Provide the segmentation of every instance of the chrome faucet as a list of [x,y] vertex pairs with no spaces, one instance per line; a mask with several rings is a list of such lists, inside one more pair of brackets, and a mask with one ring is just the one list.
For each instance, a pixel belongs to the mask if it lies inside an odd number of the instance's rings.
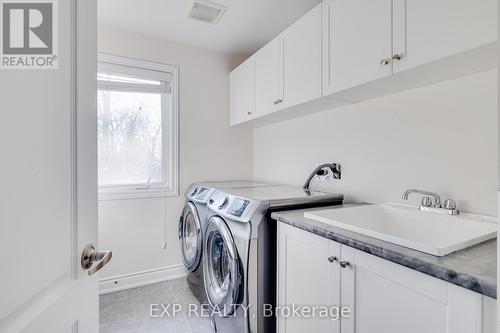
[[328,174],[329,170],[332,172],[334,180],[335,179],[341,179],[341,168],[340,164],[334,163],[325,163],[316,167],[313,171],[309,176],[303,186],[303,188],[306,192],[310,192],[310,184],[312,180],[316,175],[320,176],[324,176]]
[[424,195],[421,204],[418,208],[422,211],[428,211],[447,214],[452,215],[459,215],[459,210],[457,209],[456,202],[452,199],[446,199],[444,202],[444,207],[442,204],[440,195],[434,192],[426,191],[415,189],[409,189],[403,193],[402,198],[407,201],[410,194],[415,193]]
[[[438,194],[433,192],[415,189],[410,189],[404,192],[402,197],[404,200],[408,200],[409,195],[413,193],[416,193],[424,195],[424,198],[422,199],[422,203],[424,206],[424,200],[426,201],[425,206],[430,206],[436,208],[440,208],[441,206],[441,198]],[[429,196],[434,198],[434,202],[429,202]]]

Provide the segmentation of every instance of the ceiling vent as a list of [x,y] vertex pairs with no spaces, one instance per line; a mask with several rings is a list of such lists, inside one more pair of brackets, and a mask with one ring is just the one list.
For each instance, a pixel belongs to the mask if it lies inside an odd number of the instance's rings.
[[214,24],[218,23],[221,18],[226,10],[227,6],[220,4],[207,0],[194,0],[189,3],[188,17],[205,22]]

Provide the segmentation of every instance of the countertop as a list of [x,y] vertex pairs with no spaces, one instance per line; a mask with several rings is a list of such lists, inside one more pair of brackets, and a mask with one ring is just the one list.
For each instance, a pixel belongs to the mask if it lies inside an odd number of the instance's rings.
[[305,209],[272,213],[271,217],[277,221],[291,225],[348,246],[421,272],[492,298],[496,298],[497,292],[497,274],[496,270],[497,252],[497,239],[484,242],[474,246],[442,257],[438,257],[357,233],[352,232],[330,225],[304,217],[304,211],[331,209],[340,209],[354,205],[342,205],[309,209]]

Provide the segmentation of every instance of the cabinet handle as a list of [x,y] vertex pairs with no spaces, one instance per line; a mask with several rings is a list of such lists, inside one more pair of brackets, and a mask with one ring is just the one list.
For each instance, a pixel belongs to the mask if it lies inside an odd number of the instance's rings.
[[350,264],[348,261],[344,260],[340,260],[340,262],[339,263],[342,268],[345,268],[351,265]]
[[283,100],[281,99],[277,99],[279,100],[276,100],[272,103],[275,105],[276,105],[283,102]]
[[393,54],[392,60],[395,62],[402,60],[403,56],[402,54],[395,54],[394,56]]
[[249,111],[248,113],[247,111],[247,115],[251,115],[253,113]]
[[383,67],[387,66],[391,63],[391,59],[387,58],[386,59],[382,59],[380,62],[380,65]]
[[328,259],[329,262],[332,263],[338,260],[337,257],[333,256],[330,256]]

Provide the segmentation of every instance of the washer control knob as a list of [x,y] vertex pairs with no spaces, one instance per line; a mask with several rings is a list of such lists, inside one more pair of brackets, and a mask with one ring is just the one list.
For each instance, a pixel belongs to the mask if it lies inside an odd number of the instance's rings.
[[229,202],[229,198],[227,197],[222,198],[219,202],[218,205],[219,210],[220,209],[223,209],[227,204]]

